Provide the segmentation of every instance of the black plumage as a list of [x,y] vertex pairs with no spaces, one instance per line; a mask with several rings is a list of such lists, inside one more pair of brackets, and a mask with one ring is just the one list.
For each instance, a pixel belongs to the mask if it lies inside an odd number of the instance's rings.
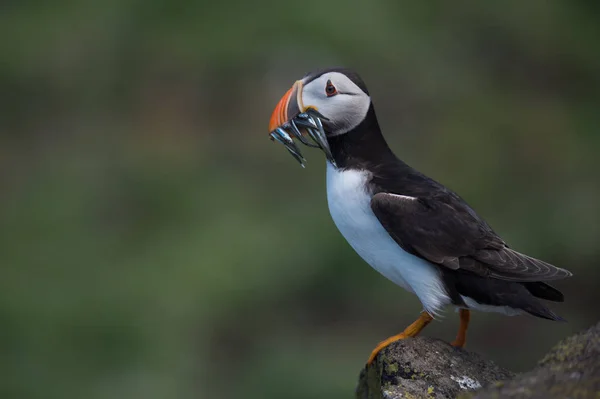
[[[372,193],[371,208],[388,233],[405,251],[438,265],[446,288],[454,304],[465,307],[461,296],[467,296],[481,304],[519,309],[539,317],[555,320],[563,320],[535,298],[553,301],[563,301],[563,294],[544,282],[569,277],[570,272],[511,249],[473,209],[459,196],[441,184],[417,171],[396,157],[387,144],[380,130],[372,103],[364,120],[355,128],[346,134],[327,137],[338,168],[364,170],[369,171],[371,177],[368,186]],[[365,86],[357,75],[345,73],[361,88]]]

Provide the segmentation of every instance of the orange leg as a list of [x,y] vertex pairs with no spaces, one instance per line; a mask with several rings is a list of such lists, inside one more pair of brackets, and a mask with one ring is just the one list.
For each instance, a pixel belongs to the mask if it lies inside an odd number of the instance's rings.
[[392,343],[406,338],[413,337],[420,333],[422,329],[430,323],[434,319],[430,314],[426,312],[422,312],[419,318],[405,329],[402,333],[392,336],[383,341],[378,344],[369,357],[367,364],[368,365],[372,364],[375,359],[380,351]]
[[452,342],[452,345],[460,348],[464,347],[466,340],[466,335],[470,319],[470,310],[464,309],[460,309],[459,313],[460,321],[459,332],[458,330],[457,336],[454,342]]

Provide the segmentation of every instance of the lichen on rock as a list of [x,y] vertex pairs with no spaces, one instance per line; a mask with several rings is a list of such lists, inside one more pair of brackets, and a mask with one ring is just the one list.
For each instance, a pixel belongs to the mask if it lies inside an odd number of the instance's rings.
[[561,399],[565,398],[590,399],[600,399],[600,322],[590,329],[561,341],[542,359],[534,370],[517,376],[474,353],[453,347],[442,341],[425,337],[417,337],[396,342],[383,350],[373,364],[362,370],[356,392],[356,399],[379,399],[442,398],[483,399],[502,398]]
[[600,399],[600,322],[586,331],[567,338],[559,343],[541,360],[536,368],[498,386],[489,386],[464,398],[480,399],[503,398],[552,399],[574,398],[581,399]]
[[360,399],[399,398],[454,398],[462,391],[475,389],[491,382],[505,379],[511,377],[512,373],[482,358],[478,355],[452,346],[443,341],[426,337],[419,337],[396,342],[381,352],[374,364],[364,369],[361,374],[356,397]]

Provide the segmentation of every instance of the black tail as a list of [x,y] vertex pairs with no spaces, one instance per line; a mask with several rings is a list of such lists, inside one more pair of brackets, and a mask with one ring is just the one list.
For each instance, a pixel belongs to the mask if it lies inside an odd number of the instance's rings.
[[563,318],[553,312],[537,298],[558,302],[562,302],[564,298],[562,293],[544,282],[517,282],[479,276],[472,273],[460,270],[452,270],[441,268],[443,278],[447,291],[455,305],[464,305],[461,295],[470,298],[481,304],[496,306],[504,306],[514,309],[518,309],[541,318],[557,321],[565,321]]
[[535,299],[536,298],[530,297],[532,298],[519,308],[534,316],[550,320],[557,321],[566,322],[566,320],[553,312],[547,307],[543,304]]
[[546,283],[542,282],[526,282],[522,283],[533,296],[543,299],[556,302],[564,302],[564,295],[560,291]]

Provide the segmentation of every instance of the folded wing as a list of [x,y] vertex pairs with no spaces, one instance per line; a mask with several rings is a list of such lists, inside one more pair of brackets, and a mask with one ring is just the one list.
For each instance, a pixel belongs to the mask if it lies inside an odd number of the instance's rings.
[[437,198],[420,198],[387,193],[378,193],[371,199],[371,208],[380,222],[394,240],[407,252],[448,268],[468,270],[479,275],[505,280],[522,282],[547,281],[565,278],[571,275],[569,271],[512,250],[498,235],[463,202],[457,198],[449,195]]

